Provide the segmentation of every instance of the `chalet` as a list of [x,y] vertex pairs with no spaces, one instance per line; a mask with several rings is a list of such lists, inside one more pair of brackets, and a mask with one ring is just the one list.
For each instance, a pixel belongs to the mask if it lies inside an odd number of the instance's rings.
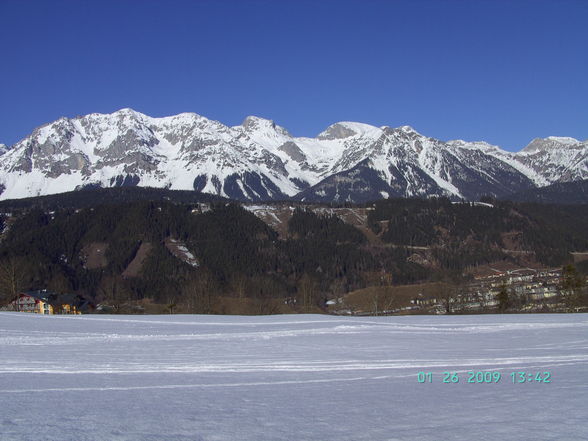
[[44,314],[53,314],[53,306],[49,303],[49,298],[52,293],[46,290],[38,290],[36,291],[29,291],[18,294],[17,298],[11,302],[10,306],[16,311],[33,313]]
[[45,290],[40,290],[28,291],[20,293],[15,300],[10,303],[10,309],[17,311],[41,314],[81,314],[80,307],[79,296],[75,296],[70,294],[57,294],[51,291]]

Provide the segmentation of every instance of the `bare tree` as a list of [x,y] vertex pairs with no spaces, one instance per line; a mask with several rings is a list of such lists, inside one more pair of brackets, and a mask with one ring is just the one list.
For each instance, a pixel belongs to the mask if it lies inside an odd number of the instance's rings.
[[173,314],[175,309],[177,306],[177,304],[175,302],[175,298],[169,298],[167,303],[166,307],[170,314]]
[[436,296],[445,310],[445,314],[452,314],[456,307],[458,302],[457,293],[457,288],[455,285],[446,283],[439,283],[435,293]]
[[385,290],[386,297],[385,298],[384,305],[385,311],[389,313],[389,312],[394,311],[400,308],[401,304],[399,297],[396,294],[394,286],[387,286]]
[[198,277],[188,282],[184,287],[182,291],[185,304],[186,304],[188,311],[195,314],[210,314],[212,311],[212,299],[215,288],[214,281],[211,275],[203,270]]
[[586,281],[585,276],[581,275],[573,265],[565,265],[562,269],[560,285],[559,289],[560,295],[566,305],[572,310],[573,310],[581,305],[585,302],[586,288]]
[[455,312],[459,309],[464,309],[468,297],[466,280],[462,274],[457,272],[448,272],[443,275],[441,279],[437,284],[435,291],[436,296],[445,310],[446,314],[451,314]]
[[377,288],[376,288],[374,293],[372,297],[373,315],[378,316],[381,309],[380,302],[380,294]]
[[[23,287],[25,282],[25,262],[21,257],[9,256],[0,263],[0,288],[1,304],[8,303],[16,299]],[[18,302],[16,302],[16,309],[19,310]]]
[[317,294],[317,286],[315,281],[305,272],[298,284],[298,291],[300,302],[304,312],[310,312],[311,308],[315,301]]
[[68,293],[71,289],[71,285],[68,279],[62,274],[58,273],[52,277],[47,286],[48,289],[57,293]]
[[246,276],[238,272],[231,280],[231,286],[237,296],[237,297],[241,299],[245,297],[247,285],[247,281],[248,281]]
[[333,280],[329,286],[329,291],[332,297],[336,298],[337,299],[345,294],[346,284],[347,286],[347,280],[345,276],[341,277],[339,277]]
[[130,294],[119,277],[115,276],[107,276],[102,279],[98,288],[98,291],[104,302],[106,302],[114,308],[115,312],[119,313],[130,300]]
[[279,313],[280,309],[276,300],[269,296],[258,296],[254,298],[252,302],[256,313],[260,315],[268,315],[275,314]]
[[372,311],[375,316],[389,314],[394,307],[398,305],[398,300],[394,294],[392,286],[386,286],[381,288],[376,287],[372,296]]

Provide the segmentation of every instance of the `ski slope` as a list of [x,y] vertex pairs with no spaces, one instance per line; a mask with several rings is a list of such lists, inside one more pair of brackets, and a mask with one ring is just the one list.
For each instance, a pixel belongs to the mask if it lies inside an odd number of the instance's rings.
[[[362,318],[309,315],[252,317],[171,315],[167,316],[46,316],[0,312],[0,440],[185,440],[214,441],[237,440],[340,440],[588,440],[588,315],[572,314],[384,317]],[[512,383],[510,372],[550,372],[551,383]],[[498,383],[467,383],[468,371],[499,371],[503,376]],[[444,371],[458,374],[459,383],[442,383]],[[432,372],[432,382],[418,383],[417,372]]]

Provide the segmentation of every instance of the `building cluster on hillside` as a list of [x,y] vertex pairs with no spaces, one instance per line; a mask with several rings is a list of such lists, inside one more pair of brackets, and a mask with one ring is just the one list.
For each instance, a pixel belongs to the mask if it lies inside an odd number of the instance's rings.
[[526,268],[511,271],[501,272],[494,276],[476,279],[480,290],[490,290],[496,295],[505,286],[512,293],[522,299],[525,303],[548,300],[552,299],[558,295],[558,288],[561,283],[561,269],[541,270],[537,270]]
[[472,281],[456,289],[454,293],[443,298],[414,298],[413,303],[424,308],[428,307],[436,313],[441,314],[449,312],[469,312],[482,311],[499,307],[500,292],[504,292],[506,302],[510,307],[523,311],[529,311],[543,309],[550,309],[560,303],[561,269],[548,269],[540,270],[529,268],[522,268],[513,270],[494,270],[494,274],[475,277]]

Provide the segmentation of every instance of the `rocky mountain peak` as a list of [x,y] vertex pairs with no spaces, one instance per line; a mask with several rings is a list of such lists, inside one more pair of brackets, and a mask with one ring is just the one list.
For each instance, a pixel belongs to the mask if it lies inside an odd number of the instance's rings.
[[247,116],[244,120],[241,125],[247,132],[267,131],[271,132],[274,131],[281,134],[285,136],[291,136],[286,129],[276,124],[275,121],[255,116]]
[[317,139],[322,140],[343,140],[354,136],[367,135],[379,136],[381,130],[374,126],[368,124],[356,122],[342,121],[331,125],[317,136]]
[[416,134],[420,135],[420,133],[418,132],[412,127],[408,125],[404,125],[397,128],[397,129],[406,133]]
[[344,123],[336,123],[331,125],[317,136],[318,139],[325,140],[343,139],[347,138],[356,134],[356,132]]
[[491,144],[484,141],[478,141],[470,142],[462,140],[449,140],[446,144],[453,147],[457,147],[467,149],[477,149],[496,152],[501,152],[501,149],[497,146]]
[[545,138],[550,141],[555,142],[560,144],[573,145],[580,143],[580,141],[574,138],[570,137],[549,136],[549,137]]
[[421,134],[412,127],[407,125],[398,127],[382,126],[381,128],[385,134],[394,136],[395,137],[411,139],[418,138],[418,137],[427,138]]
[[581,147],[582,143],[578,140],[574,138],[568,137],[562,137],[550,136],[546,138],[536,138],[531,141],[522,151],[528,153],[534,153],[543,151],[547,151],[555,149],[567,148],[572,147]]
[[117,111],[113,112],[112,115],[120,118],[129,117],[136,118],[145,117],[147,116],[143,114],[130,108],[122,108]]

